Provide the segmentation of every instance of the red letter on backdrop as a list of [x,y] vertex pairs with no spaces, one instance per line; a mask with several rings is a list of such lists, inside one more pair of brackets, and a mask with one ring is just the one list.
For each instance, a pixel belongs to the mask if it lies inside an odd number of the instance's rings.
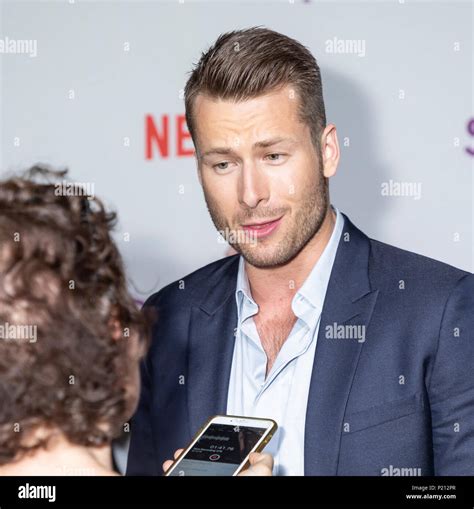
[[192,156],[194,153],[194,149],[185,149],[184,145],[184,141],[191,138],[190,134],[186,127],[185,115],[178,115],[177,118],[176,135],[177,133],[177,156]]
[[146,115],[145,120],[146,124],[145,128],[146,130],[145,134],[146,148],[146,159],[153,159],[152,150],[153,141],[155,142],[162,157],[165,158],[169,156],[169,120],[168,115],[162,115],[162,132],[161,137],[158,132],[153,119],[152,115]]

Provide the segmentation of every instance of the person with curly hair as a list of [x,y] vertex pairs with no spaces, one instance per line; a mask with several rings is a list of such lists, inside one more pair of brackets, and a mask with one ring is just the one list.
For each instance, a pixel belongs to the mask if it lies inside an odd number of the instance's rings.
[[[151,317],[139,310],[128,291],[122,258],[109,233],[116,222],[116,213],[107,212],[99,199],[80,192],[69,193],[57,182],[67,174],[36,165],[20,177],[13,177],[0,183],[0,475],[117,475],[112,466],[111,441],[119,436],[137,406],[139,390],[139,362],[147,349]],[[272,458],[267,455],[255,455],[247,475],[270,475]]]
[[[122,431],[137,403],[138,385],[138,362],[145,350],[148,335],[146,318],[139,310],[127,290],[123,264],[119,253],[109,234],[117,215],[106,211],[101,200],[82,195],[63,195],[54,181],[65,176],[66,172],[54,172],[36,165],[23,177],[12,178],[0,183],[0,323],[9,333],[0,342],[0,473],[60,474],[77,467],[92,475],[112,473],[110,444]],[[22,331],[35,331],[36,340],[21,337]]]

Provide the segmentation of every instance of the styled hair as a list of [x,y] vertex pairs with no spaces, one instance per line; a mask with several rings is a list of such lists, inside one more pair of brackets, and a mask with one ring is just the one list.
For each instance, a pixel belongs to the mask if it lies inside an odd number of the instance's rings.
[[314,146],[319,150],[321,133],[326,125],[325,111],[320,70],[315,58],[307,48],[297,41],[283,34],[261,27],[255,27],[247,29],[232,31],[220,35],[214,44],[203,54],[191,73],[184,89],[186,121],[194,143],[197,149],[196,126],[192,110],[197,95],[202,94],[214,98],[226,100],[244,101],[282,88],[288,85],[294,88],[295,98],[299,99],[299,115],[302,122],[309,126]]
[[0,327],[36,327],[36,340],[0,336],[0,464],[18,460],[28,451],[47,445],[48,437],[39,438],[35,432],[40,428],[62,433],[71,443],[87,446],[105,445],[118,436],[136,407],[139,389],[135,373],[149,341],[149,320],[138,308],[127,290],[123,263],[109,232],[116,222],[116,214],[107,212],[99,199],[84,196],[60,194],[54,181],[64,177],[68,170],[57,172],[36,165],[23,175],[0,182]]

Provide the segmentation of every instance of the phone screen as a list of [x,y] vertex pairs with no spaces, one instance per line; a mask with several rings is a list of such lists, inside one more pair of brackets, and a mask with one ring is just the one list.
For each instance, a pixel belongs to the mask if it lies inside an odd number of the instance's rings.
[[169,475],[174,476],[231,476],[257,443],[265,432],[267,428],[212,423]]

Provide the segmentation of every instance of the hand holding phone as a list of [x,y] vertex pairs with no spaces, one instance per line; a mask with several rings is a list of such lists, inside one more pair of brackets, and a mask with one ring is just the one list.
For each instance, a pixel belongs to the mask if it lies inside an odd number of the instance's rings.
[[[246,469],[241,471],[237,476],[272,476],[273,464],[274,463],[272,455],[267,453],[252,452],[249,456],[249,460],[250,466]],[[163,463],[163,471],[166,473],[173,463],[173,460],[168,460]],[[177,449],[173,455],[176,460],[185,449]]]
[[277,424],[271,419],[252,418],[236,416],[215,416],[208,421],[195,436],[188,448],[176,451],[174,463],[169,460],[162,465],[168,476],[190,476],[202,475],[206,476],[245,475],[271,475],[273,460],[271,455],[259,453],[270,440],[277,428]]

